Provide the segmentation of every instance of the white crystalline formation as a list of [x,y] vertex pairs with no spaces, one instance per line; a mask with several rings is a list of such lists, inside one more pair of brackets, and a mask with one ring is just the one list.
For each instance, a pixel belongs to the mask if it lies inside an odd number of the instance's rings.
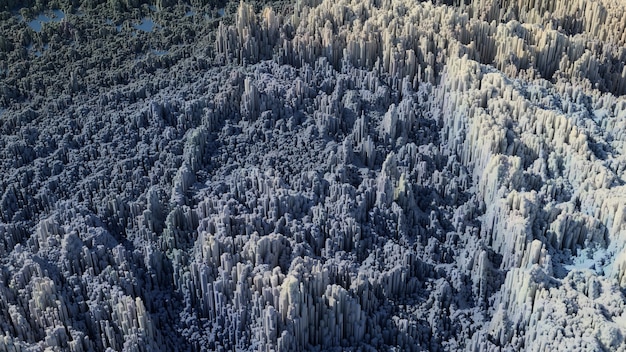
[[[620,1],[482,1],[420,2],[397,0],[304,0],[291,4],[260,9],[249,3],[227,4],[225,17],[216,23],[208,6],[158,1],[153,8],[140,1],[81,2],[82,14],[68,14],[66,23],[44,25],[40,34],[32,32],[10,12],[0,31],[0,53],[12,66],[0,61],[0,170],[0,351],[66,351],[251,350],[258,351],[357,350],[458,351],[545,350],[626,351],[626,159],[621,155],[626,149],[626,11]],[[160,30],[132,35],[102,23],[84,26],[100,10],[122,24],[124,13],[154,15]],[[98,63],[89,60],[106,40],[118,48]],[[159,58],[149,54],[160,41],[172,47]],[[28,48],[45,44],[56,49],[35,57]],[[14,3],[0,0],[0,9],[13,9]],[[70,58],[69,70],[54,67]],[[164,25],[181,20],[177,31]],[[132,60],[115,51],[134,53]]]

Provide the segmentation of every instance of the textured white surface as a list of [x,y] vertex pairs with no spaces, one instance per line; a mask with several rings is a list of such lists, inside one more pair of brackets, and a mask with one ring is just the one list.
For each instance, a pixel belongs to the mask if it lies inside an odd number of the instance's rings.
[[[36,33],[10,12],[0,35],[0,195],[0,351],[68,351],[244,350],[257,351],[347,350],[450,351],[578,351],[626,351],[626,189],[624,184],[626,131],[626,11],[619,1],[471,1],[442,5],[404,0],[304,0],[292,5],[261,8],[245,2],[216,9],[157,1],[153,8],[133,2],[82,3],[81,11],[65,11],[62,23],[47,23]],[[140,17],[152,19],[155,31],[115,31],[111,24],[130,30]],[[37,57],[30,52],[44,46],[50,47]],[[145,55],[161,48],[166,55]],[[101,24],[89,23],[97,13]]]

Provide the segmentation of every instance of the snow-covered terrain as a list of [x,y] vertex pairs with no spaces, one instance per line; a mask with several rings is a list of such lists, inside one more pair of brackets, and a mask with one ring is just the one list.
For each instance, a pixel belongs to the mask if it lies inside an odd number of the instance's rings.
[[253,3],[156,0],[59,0],[48,4],[0,0],[0,181],[0,351],[307,351],[626,351],[626,5],[616,0],[486,0],[466,1],[366,0],[307,0]]

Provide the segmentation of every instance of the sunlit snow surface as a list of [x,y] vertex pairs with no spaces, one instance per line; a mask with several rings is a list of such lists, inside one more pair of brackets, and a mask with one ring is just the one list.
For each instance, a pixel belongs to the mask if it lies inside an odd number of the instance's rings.
[[0,30],[0,351],[626,351],[626,156],[625,6],[617,1],[469,1],[457,6],[401,0],[382,1],[310,0],[265,4],[160,1],[149,4],[131,1],[59,2],[59,10],[11,8]]

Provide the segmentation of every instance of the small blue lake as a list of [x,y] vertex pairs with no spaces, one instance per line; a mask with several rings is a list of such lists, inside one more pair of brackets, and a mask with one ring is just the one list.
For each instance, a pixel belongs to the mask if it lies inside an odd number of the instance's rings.
[[28,22],[28,26],[36,32],[41,32],[42,28],[45,23],[54,22],[61,22],[65,17],[64,11],[58,10],[54,10],[49,14],[41,13],[36,17],[32,20]]

